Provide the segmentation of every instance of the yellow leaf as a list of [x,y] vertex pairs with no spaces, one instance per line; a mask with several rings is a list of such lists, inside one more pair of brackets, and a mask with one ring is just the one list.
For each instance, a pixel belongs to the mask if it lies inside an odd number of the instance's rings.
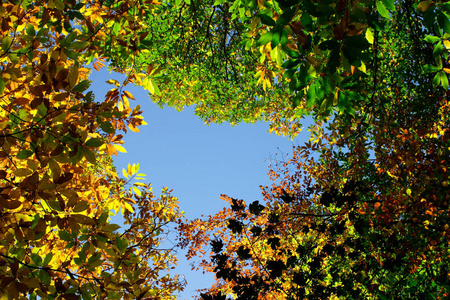
[[140,132],[140,130],[131,123],[127,125],[129,126],[128,127],[131,131],[136,132]]
[[450,40],[444,40],[443,43],[446,49],[450,50]]
[[106,83],[115,85],[116,87],[120,87],[120,83],[116,80],[112,79],[108,80],[107,79]]
[[133,186],[133,190],[138,196],[142,196],[142,195],[141,191],[137,188]]
[[123,153],[127,153],[126,149],[122,146],[118,144],[114,144],[114,148],[118,151]]
[[135,100],[134,96],[129,92],[127,91],[123,91],[123,92],[127,98],[134,100]]
[[125,169],[122,169],[122,173],[124,177],[128,178],[128,175]]
[[422,1],[417,5],[417,9],[422,12],[426,12],[433,4],[434,6],[434,1]]
[[412,190],[408,188],[409,189],[406,189],[407,196],[408,194],[410,196],[412,191],[410,191]]
[[120,100],[118,103],[118,107],[119,111],[123,111],[124,110],[124,106],[122,102]]

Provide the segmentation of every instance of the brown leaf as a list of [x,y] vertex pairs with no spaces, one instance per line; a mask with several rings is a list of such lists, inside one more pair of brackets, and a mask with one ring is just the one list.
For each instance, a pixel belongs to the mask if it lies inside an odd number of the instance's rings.
[[60,82],[64,81],[67,77],[69,73],[69,70],[67,69],[61,69],[63,70],[59,71],[56,77],[56,81],[59,82]]
[[53,100],[58,102],[61,101],[65,100],[68,97],[69,93],[65,92],[61,93],[60,93],[54,96],[53,99]]
[[22,203],[18,200],[8,200],[3,197],[2,196],[4,195],[0,196],[0,206],[7,209],[17,209]]
[[73,173],[65,173],[54,183],[58,184],[62,184],[69,181],[73,178]]

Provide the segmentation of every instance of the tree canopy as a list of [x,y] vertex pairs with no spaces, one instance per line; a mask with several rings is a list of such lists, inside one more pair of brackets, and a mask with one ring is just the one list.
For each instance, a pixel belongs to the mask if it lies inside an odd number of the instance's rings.
[[449,182],[448,176],[449,154],[448,51],[450,47],[449,7],[447,3],[424,1],[413,3],[409,1],[299,1],[277,1],[272,3],[258,3],[255,14],[251,8],[240,10],[242,14],[262,24],[254,41],[267,61],[277,64],[276,50],[284,53],[278,62],[279,82],[287,81],[289,98],[285,98],[295,116],[312,113],[317,123],[310,128],[311,138],[307,143],[294,149],[292,158],[271,168],[272,186],[263,188],[263,200],[246,204],[243,200],[223,196],[232,206],[205,220],[194,220],[184,225],[191,258],[200,255],[195,250],[211,246],[210,259],[203,257],[198,266],[216,274],[217,282],[202,299],[225,299],[229,294],[241,299],[444,299],[450,292],[449,269]]
[[[139,165],[130,165],[120,178],[112,164],[112,155],[124,151],[122,136],[128,130],[139,131],[138,126],[144,124],[139,106],[131,108],[129,102],[135,97],[124,89],[126,85],[136,81],[133,71],[115,68],[130,75],[123,83],[110,80],[113,88],[99,101],[89,89],[89,62],[96,69],[103,66],[107,52],[106,38],[119,22],[127,22],[128,35],[134,23],[129,13],[134,5],[124,1],[117,7],[97,1],[12,1],[1,3],[1,25],[0,129],[0,205],[1,209],[0,274],[0,291],[6,299],[107,299],[171,299],[184,285],[184,281],[168,272],[177,261],[172,250],[162,246],[167,225],[176,222],[182,217],[178,210],[177,201],[165,188],[159,198],[155,196],[150,185],[142,182],[144,174],[139,174]],[[125,229],[110,222],[110,216],[121,211],[125,220]],[[145,5],[151,9],[151,1]],[[124,33],[123,39],[131,38]]]
[[[178,225],[182,247],[189,247],[189,257],[204,254],[198,266],[216,274],[217,284],[200,297],[204,299],[305,299],[346,298],[407,299],[446,298],[450,292],[449,271],[449,186],[448,169],[450,155],[448,85],[450,37],[450,5],[446,2],[399,0],[324,1],[200,0],[152,1],[9,0],[0,5],[1,28],[0,125],[0,291],[6,299],[173,299],[186,283],[169,271],[176,262],[173,250],[163,246],[166,227]],[[263,200],[247,204],[243,201],[223,195],[232,206],[205,220],[185,221],[169,188],[156,197],[135,164],[117,174],[111,157],[125,151],[122,138],[128,130],[137,132],[144,122],[140,105],[132,105],[133,96],[125,87],[131,83],[146,88],[156,103],[181,109],[192,104],[204,122],[252,122],[263,120],[271,124],[271,131],[293,138],[299,133],[303,116],[313,116],[309,142],[294,149],[291,159],[273,166],[270,172],[274,185],[262,188]],[[123,82],[108,80],[111,90],[97,98],[90,90],[90,70],[106,66],[127,76]],[[120,211],[125,218],[125,229],[111,223],[110,217]]]

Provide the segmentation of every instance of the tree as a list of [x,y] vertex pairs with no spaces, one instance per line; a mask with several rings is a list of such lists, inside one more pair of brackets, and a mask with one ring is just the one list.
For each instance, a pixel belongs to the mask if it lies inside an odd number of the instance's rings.
[[[247,204],[241,200],[223,196],[232,205],[206,220],[195,220],[183,226],[191,257],[209,252],[210,259],[204,257],[199,266],[216,274],[217,284],[202,295],[202,299],[224,299],[231,294],[241,299],[307,299],[348,298],[402,299],[447,298],[450,292],[449,243],[449,149],[448,57],[450,30],[448,3],[424,1],[413,3],[406,1],[366,1],[348,3],[339,1],[301,2],[278,1],[260,5],[268,9],[255,16],[267,25],[258,43],[282,48],[281,38],[288,32],[287,44],[294,35],[296,50],[285,49],[288,58],[283,62],[293,104],[298,114],[311,113],[316,117],[316,124],[310,128],[311,140],[295,149],[291,159],[270,172],[274,182],[273,186],[263,188],[264,201]],[[310,155],[315,152],[320,156],[318,160]]]
[[[166,226],[179,221],[182,216],[178,210],[177,199],[165,188],[160,197],[155,197],[149,184],[141,183],[144,175],[139,173],[139,165],[130,165],[120,179],[112,163],[112,155],[125,151],[121,135],[128,130],[139,131],[138,127],[144,123],[139,106],[131,108],[129,102],[135,98],[125,88],[126,84],[139,82],[132,68],[114,67],[116,71],[129,74],[122,84],[113,80],[107,81],[115,87],[105,95],[104,100],[95,100],[93,93],[87,91],[90,85],[88,63],[97,69],[103,66],[108,54],[107,46],[116,48],[134,38],[131,32],[139,23],[136,10],[153,8],[152,1],[146,1],[140,6],[134,0],[122,2],[61,0],[37,1],[11,1],[3,2],[0,8],[1,21],[0,134],[0,294],[7,299],[144,299],[173,299],[173,293],[183,288],[185,282],[167,272],[177,261],[170,246],[163,245]],[[110,222],[110,217],[121,210],[127,226],[121,230],[119,226]],[[119,30],[121,37],[106,45],[107,37]],[[127,43],[121,55],[133,55],[127,52],[133,46]]]
[[[179,1],[163,3],[156,8],[156,13],[145,16],[147,27],[143,27],[137,48],[152,48],[136,56],[135,65],[152,78],[148,81],[153,100],[160,104],[180,108],[195,104],[197,114],[207,122],[252,122],[263,119],[271,124],[271,129],[277,133],[294,137],[299,133],[301,117],[311,114],[323,118],[330,116],[335,112],[355,117],[356,112],[370,106],[371,96],[384,86],[382,77],[388,70],[380,67],[391,68],[400,57],[398,52],[416,47],[415,54],[423,50],[428,54],[416,62],[420,67],[413,77],[421,72],[437,85],[447,88],[446,48],[444,44],[448,30],[448,6],[444,3],[433,4],[429,2],[411,3],[407,1],[361,1],[349,3],[342,1],[327,1],[319,3],[311,1],[260,1],[247,0],[230,3],[223,1]],[[391,40],[405,37],[416,44],[400,45],[395,49],[388,48]],[[397,79],[404,76],[395,71]],[[401,24],[401,13],[406,16]],[[435,45],[433,57],[430,52]],[[412,61],[411,57],[402,57]]]

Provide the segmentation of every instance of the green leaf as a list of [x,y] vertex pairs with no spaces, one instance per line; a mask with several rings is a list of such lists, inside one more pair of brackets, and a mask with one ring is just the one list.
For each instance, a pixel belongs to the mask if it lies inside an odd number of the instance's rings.
[[55,210],[61,212],[63,211],[58,201],[52,200],[54,201],[49,201],[47,202],[50,207]]
[[92,138],[87,141],[86,141],[85,145],[91,147],[95,147],[95,148],[99,147],[104,144],[104,141],[102,139],[98,138]]
[[23,150],[19,152],[18,152],[16,156],[19,159],[25,159],[31,156],[34,152],[35,151],[29,150]]
[[396,6],[395,8],[394,0],[381,0],[385,7],[391,11],[396,11]]
[[296,9],[295,6],[284,11],[283,13],[278,19],[276,23],[278,25],[288,25],[291,21],[295,13]]
[[45,266],[49,264],[52,258],[53,254],[51,253],[52,252],[48,253],[44,259],[42,266]]
[[440,70],[440,68],[432,65],[424,65],[423,68],[426,73],[431,73],[436,72]]
[[100,124],[100,128],[106,133],[110,133],[111,134],[115,132],[115,130],[113,126],[110,122],[106,121],[107,122],[104,122]]
[[284,28],[282,28],[280,40],[280,44],[282,47],[286,46],[286,45],[288,41],[288,34],[286,29]]
[[72,241],[73,239],[72,235],[65,231],[59,231],[58,234],[61,239],[65,241]]
[[443,49],[442,42],[440,42],[434,47],[433,52],[433,57],[437,57],[441,55],[443,51]]
[[78,50],[85,49],[88,45],[89,47],[90,42],[88,41],[76,41],[78,42],[74,42],[69,45],[70,50],[71,49],[75,49]]
[[437,73],[436,73],[434,77],[432,82],[434,87],[436,87],[440,84],[440,80],[441,81],[439,72]]
[[38,107],[37,109],[39,116],[44,117],[48,114],[47,113],[48,110],[44,103],[41,103]]
[[89,208],[89,204],[85,201],[81,201],[77,203],[74,207],[72,211],[75,212],[80,212],[84,211]]
[[312,83],[314,84],[311,84],[307,92],[306,96],[307,106],[311,108],[315,103],[316,101],[316,83]]
[[89,80],[83,80],[73,87],[72,91],[75,92],[80,92],[80,93],[84,91],[89,88],[91,84]]
[[2,49],[5,53],[6,52],[9,50],[12,43],[12,39],[8,36],[7,36],[2,39]]
[[273,33],[272,40],[271,39],[272,46],[271,44],[272,48],[273,48],[277,47],[280,42],[280,35],[281,37],[280,31],[277,31]]
[[72,31],[64,40],[65,44],[66,42],[67,44],[68,45],[74,41],[77,36],[77,35],[76,31]]
[[439,37],[430,35],[427,35],[424,39],[425,41],[429,43],[433,43],[433,44],[441,40]]
[[44,285],[49,286],[51,282],[51,277],[47,271],[48,270],[42,269],[41,269],[39,273],[40,273],[39,277],[41,281]]
[[301,24],[304,26],[306,30],[311,31],[312,29],[312,25],[313,19],[312,21],[311,15],[304,11],[300,19]]
[[36,253],[31,253],[30,258],[31,256],[32,261],[38,266],[41,266],[42,264],[42,260],[41,256]]
[[257,42],[257,43],[259,46],[264,45],[268,43],[272,40],[273,33],[271,32],[267,32],[261,36]]
[[1,76],[0,77],[0,94],[3,94],[5,86],[5,82],[3,80]]
[[26,34],[30,36],[35,36],[35,32],[34,27],[30,24],[29,24],[26,29]]
[[276,22],[269,16],[265,14],[264,14],[261,13],[256,16],[259,17],[262,23],[269,26],[275,26],[276,24]]
[[439,74],[440,78],[440,82],[445,90],[448,90],[448,84],[449,86],[448,78],[445,72],[443,71],[438,72],[440,73],[436,73]]
[[442,11],[437,11],[438,15],[437,17],[438,23],[441,29],[443,29],[444,32],[450,34],[450,22],[449,17],[445,15]]
[[376,1],[376,6],[379,13],[382,17],[389,19],[390,17],[389,12],[384,4],[379,0]]
[[116,22],[115,22],[113,26],[113,31],[114,35],[118,36],[120,31],[121,27],[120,23]]

